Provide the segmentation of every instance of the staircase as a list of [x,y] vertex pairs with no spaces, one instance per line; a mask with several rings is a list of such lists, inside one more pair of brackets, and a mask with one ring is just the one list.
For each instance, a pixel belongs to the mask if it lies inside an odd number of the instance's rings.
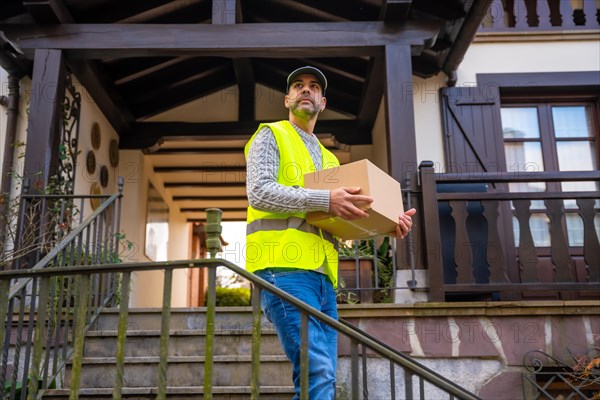
[[[213,377],[213,399],[246,399],[250,397],[251,356],[252,336],[252,316],[250,307],[231,307],[217,310],[215,325],[215,351]],[[203,308],[191,309],[172,309],[171,314],[171,333],[169,341],[168,378],[167,394],[169,399],[182,400],[203,398],[203,382],[206,314]],[[161,313],[159,309],[134,309],[129,312],[127,339],[125,348],[124,384],[123,399],[152,399],[156,397],[157,389]],[[80,399],[111,399],[115,379],[115,359],[117,343],[118,310],[110,309],[104,312],[88,332],[86,337],[81,382]],[[262,322],[260,379],[261,387],[261,399],[290,399],[294,392],[291,377],[292,367],[284,354],[271,324],[266,319]],[[71,368],[69,364],[66,374],[64,389],[48,390],[43,399],[67,399]]]

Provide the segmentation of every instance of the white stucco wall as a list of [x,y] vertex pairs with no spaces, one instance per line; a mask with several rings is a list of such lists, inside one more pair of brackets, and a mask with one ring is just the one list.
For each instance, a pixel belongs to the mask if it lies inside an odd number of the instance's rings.
[[[413,104],[415,115],[415,125],[417,154],[417,164],[425,160],[429,160],[439,163],[444,160],[443,142],[441,138],[442,124],[439,94],[440,88],[445,87],[447,79],[443,73],[427,79],[413,77]],[[382,100],[372,132],[373,145],[372,146],[370,160],[380,168],[387,171],[388,165],[385,112],[384,102]]]
[[[165,193],[163,182],[153,172],[153,166],[140,150],[123,150],[120,156],[124,171],[125,184],[123,194],[123,207],[121,215],[121,230],[133,245],[130,250],[124,249],[122,256],[124,262],[146,262],[151,261],[145,254],[145,225],[147,209],[147,198],[149,181],[155,187],[169,207],[169,236],[167,253],[169,260],[180,260],[188,258],[189,240],[187,222],[170,196]],[[132,307],[161,307],[164,277],[162,270],[137,272],[132,277],[131,298],[130,302]],[[187,307],[188,289],[188,269],[176,269],[173,274],[173,282],[171,302],[173,307]]]
[[[109,145],[112,140],[118,140],[118,136],[106,118],[101,112],[84,86],[79,83],[73,75],[73,84],[76,89],[81,95],[81,111],[79,125],[79,134],[78,149],[79,153],[77,157],[75,177],[75,194],[90,194],[91,187],[96,182],[100,187],[102,194],[110,195],[117,192],[117,181],[118,177],[122,172],[120,166],[112,167],[109,160]],[[100,144],[98,149],[93,149],[91,137],[92,125],[96,122],[100,128],[101,136]],[[87,155],[91,150],[94,154],[96,162],[96,167],[94,173],[88,173],[86,165],[86,159]],[[109,177],[107,186],[103,188],[100,184],[100,170],[102,166],[107,166],[109,173]],[[86,214],[89,214],[92,210],[88,201],[86,205]]]
[[457,85],[473,86],[476,82],[476,73],[520,73],[543,72],[590,71],[600,71],[600,40],[583,41],[541,42],[473,43],[466,52],[464,59],[459,68]]
[[[29,98],[28,92],[30,91],[31,83],[30,78],[26,77],[19,82],[20,95],[19,112],[17,119],[17,126],[15,138],[15,142],[21,142],[25,143],[27,139],[27,123],[28,113],[27,113]],[[7,107],[0,105],[0,165],[2,165],[2,172],[6,171],[4,156],[4,151],[6,138],[7,118]],[[18,156],[24,154],[25,148],[13,148],[13,165],[14,171],[20,175],[23,170],[23,159]],[[8,74],[4,69],[0,68],[0,95],[4,96],[8,96]],[[11,187],[11,196],[16,196],[20,191],[20,184],[17,188],[14,184]]]

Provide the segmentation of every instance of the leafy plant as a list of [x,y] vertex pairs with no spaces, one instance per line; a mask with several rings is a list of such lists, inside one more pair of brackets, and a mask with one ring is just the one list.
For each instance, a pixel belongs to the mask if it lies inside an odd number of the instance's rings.
[[250,290],[246,288],[232,288],[216,287],[216,306],[250,306],[250,296],[251,298]]
[[[582,388],[591,387],[598,387],[600,384],[600,349],[596,348],[592,350],[595,352],[595,356],[584,355],[582,356],[577,356],[573,355],[573,359],[575,360],[575,364],[572,368],[573,372],[569,374],[569,377],[572,381],[581,383]],[[595,391],[590,399],[591,400],[600,400],[600,391]],[[597,337],[596,341],[600,340]]]
[[[393,257],[391,245],[389,237],[385,237],[379,247],[375,250],[375,240],[364,240],[356,242],[341,242],[339,248],[339,259],[374,259],[375,253],[377,258],[377,287],[383,288],[375,293],[375,302],[382,303],[390,303],[392,300],[392,294],[389,288],[394,286],[393,278],[394,274],[393,267]],[[339,285],[342,289],[346,286]],[[375,282],[373,281],[373,287],[375,287]]]
[[335,289],[336,295],[336,301],[339,305],[341,303],[352,304],[357,304],[359,301],[357,294],[353,292],[344,290],[347,286],[345,280],[341,277],[339,277],[338,282],[338,288]]

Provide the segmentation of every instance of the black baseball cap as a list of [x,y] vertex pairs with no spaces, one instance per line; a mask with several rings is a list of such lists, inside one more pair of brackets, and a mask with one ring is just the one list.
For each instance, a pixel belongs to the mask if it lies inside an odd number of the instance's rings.
[[314,67],[310,66],[306,66],[298,68],[290,73],[287,79],[287,88],[286,92],[288,92],[290,86],[294,81],[297,76],[304,74],[309,74],[315,76],[321,84],[323,95],[324,97],[327,86],[327,80],[324,74],[318,69]]

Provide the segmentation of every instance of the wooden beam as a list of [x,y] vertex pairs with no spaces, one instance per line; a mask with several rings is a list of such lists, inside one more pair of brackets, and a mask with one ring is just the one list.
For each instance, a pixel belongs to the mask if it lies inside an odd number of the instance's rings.
[[24,175],[30,179],[32,191],[42,190],[47,186],[50,176],[56,173],[58,166],[58,146],[60,141],[65,87],[65,80],[66,70],[61,50],[50,50],[38,49],[35,53],[33,73],[30,93],[29,118],[27,133],[27,143],[25,154]]
[[412,0],[384,0],[380,10],[380,19],[387,23],[396,24],[403,23],[407,19]]
[[[384,54],[371,57],[369,64],[368,78],[361,97],[361,103],[358,117],[361,130],[372,131],[380,106],[383,93],[385,79]],[[383,0],[380,12],[379,19],[389,26],[398,26],[405,23],[412,0]]]
[[99,61],[91,60],[68,60],[67,63],[69,67],[75,74],[82,85],[84,86],[117,134],[122,135],[129,130],[134,118],[131,113],[130,109],[117,90],[113,82],[108,76],[103,66]]
[[371,57],[368,74],[369,78],[366,82],[361,99],[358,116],[359,126],[360,130],[371,133],[379,110],[384,89],[385,77],[384,58],[382,54],[377,56]]
[[249,58],[233,59],[232,61],[239,92],[238,97],[238,119],[242,121],[252,121],[255,117],[255,82],[252,64]]
[[225,64],[201,72],[183,81],[179,82],[162,92],[154,90],[148,93],[143,93],[136,99],[137,103],[131,105],[134,116],[138,119],[144,119],[166,111],[180,105],[184,104],[226,88],[233,84],[232,79],[233,73],[229,64]]
[[[2,31],[31,58],[36,48],[56,48],[68,50],[71,58],[109,58],[169,55],[173,56],[184,55],[240,57],[296,58],[305,56],[308,49],[313,57],[369,56],[379,51],[381,47],[390,44],[413,46],[421,48],[429,44],[439,33],[442,23],[435,21],[408,21],[401,26],[391,28],[380,21],[363,21],[365,22],[313,23],[269,23],[224,25],[190,24],[71,24],[51,25],[5,24]],[[298,40],[298,31],[303,31],[303,40]]]
[[22,54],[21,54],[19,49],[8,40],[6,38],[0,30],[0,66],[10,75],[16,76],[19,80],[26,75],[30,75],[32,68],[32,63]]
[[[414,175],[417,171],[415,120],[412,90],[411,52],[409,46],[395,45],[387,45],[385,51],[385,103],[388,146],[388,158],[389,172],[392,177],[402,183],[407,174]],[[417,182],[416,178],[410,181]]]
[[[74,60],[68,59],[67,65],[86,89],[117,133],[121,134],[128,130],[133,118],[127,106],[118,92],[113,82],[108,76],[104,67],[97,60]],[[62,0],[25,0],[24,5],[35,20],[41,24],[55,23],[70,24],[76,22]]]
[[[254,120],[255,116],[255,82],[253,74],[252,64],[249,58],[237,58],[232,60],[233,68],[238,88],[238,119],[245,121]],[[238,17],[241,18],[241,11],[238,12],[239,5],[237,0],[212,0],[212,24],[223,24],[228,25],[235,24]]]
[[[402,184],[405,189],[416,190],[416,174],[418,170],[417,157],[415,121],[412,90],[413,86],[411,59],[411,50],[409,46],[393,44],[385,47],[385,102],[388,154],[388,171],[391,176]],[[396,255],[399,260],[406,260],[412,250],[400,245],[396,249]],[[417,238],[415,248],[421,248],[421,238]],[[406,188],[406,181],[408,177],[411,186]]]
[[212,24],[236,24],[236,0],[212,0]]
[[119,23],[145,23],[149,21],[153,21],[162,17],[165,15],[180,12],[187,8],[205,3],[205,0],[186,0],[184,1],[170,1],[147,10],[124,18],[116,22]]
[[177,58],[180,62],[173,63],[168,65],[163,64],[161,68],[147,75],[119,85],[118,87],[120,91],[127,94],[127,101],[132,104],[147,102],[162,98],[168,91],[173,90],[183,86],[188,83],[201,79],[206,79],[211,80],[211,75],[217,73],[222,69],[227,69],[231,70],[228,61],[220,58],[204,57],[184,58]]
[[[152,147],[162,139],[171,138],[190,140],[201,138],[212,138],[221,139],[235,137],[250,138],[262,121],[241,121],[235,122],[188,123],[182,122],[140,122],[134,123],[129,134],[121,136],[120,143],[120,149],[143,149]],[[348,144],[370,144],[370,132],[359,130],[357,120],[322,120],[317,123],[316,129],[318,133],[329,133],[335,136],[337,141]]]
[[50,24],[71,23],[75,22],[66,6],[62,0],[24,0],[23,5],[36,22],[40,24]]

